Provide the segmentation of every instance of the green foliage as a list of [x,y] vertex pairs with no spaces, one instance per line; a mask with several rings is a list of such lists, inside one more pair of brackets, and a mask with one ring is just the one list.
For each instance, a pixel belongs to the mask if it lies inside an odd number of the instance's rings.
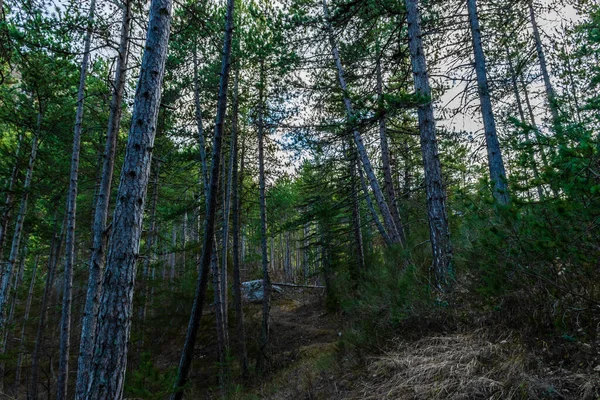
[[163,399],[171,393],[176,372],[176,368],[174,367],[167,370],[157,368],[151,361],[151,355],[148,351],[141,354],[141,359],[136,370],[130,371],[128,382],[125,391],[127,396],[135,397],[150,400],[157,399]]

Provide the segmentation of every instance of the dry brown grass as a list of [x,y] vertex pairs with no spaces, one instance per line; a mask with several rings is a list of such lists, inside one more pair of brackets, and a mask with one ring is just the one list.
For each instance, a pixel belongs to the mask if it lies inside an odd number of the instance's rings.
[[370,363],[367,376],[363,381],[360,389],[353,394],[352,399],[447,399],[451,400],[468,399],[600,399],[600,377],[596,374],[570,373],[559,368],[544,367],[541,362],[529,358],[525,349],[511,336],[492,340],[482,332],[476,332],[472,334],[459,334],[448,336],[428,337],[415,342],[399,342],[396,347],[397,350],[375,358]]

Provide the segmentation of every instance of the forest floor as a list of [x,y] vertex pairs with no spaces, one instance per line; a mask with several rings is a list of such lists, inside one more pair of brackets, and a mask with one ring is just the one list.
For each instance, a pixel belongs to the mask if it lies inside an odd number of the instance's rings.
[[[562,338],[547,338],[537,337],[526,340],[517,332],[508,330],[500,331],[487,328],[437,329],[427,332],[399,334],[373,353],[355,348],[344,337],[345,329],[349,328],[337,314],[327,313],[321,296],[295,293],[291,296],[285,294],[272,302],[272,344],[271,373],[261,379],[256,379],[231,395],[231,399],[374,399],[600,399],[600,343],[585,343]],[[259,323],[260,308],[251,306],[249,315],[250,323]]]

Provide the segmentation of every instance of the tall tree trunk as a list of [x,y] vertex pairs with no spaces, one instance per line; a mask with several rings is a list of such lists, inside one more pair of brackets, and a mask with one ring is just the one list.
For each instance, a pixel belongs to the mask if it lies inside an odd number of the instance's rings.
[[193,60],[194,76],[194,88],[195,114],[199,146],[199,151],[201,166],[201,182],[204,188],[204,194],[206,195],[209,185],[209,173],[207,164],[207,160],[203,125],[201,105],[200,102],[200,88],[198,76],[198,62],[196,44],[194,46]]
[[131,321],[136,272],[136,266],[142,229],[145,200],[150,171],[153,147],[160,102],[170,29],[172,0],[152,0],[150,10],[147,36],[138,85],[134,103],[131,126],[118,190],[108,254],[98,317],[97,336],[85,398],[94,399],[120,399],[123,395]]
[[57,400],[67,400],[67,391],[69,372],[69,358],[70,348],[73,272],[75,260],[75,239],[79,164],[82,126],[84,109],[85,89],[90,55],[90,51],[95,10],[95,0],[91,0],[88,18],[83,57],[81,65],[80,77],[77,100],[77,106],[74,131],[69,186],[67,198],[67,227],[65,245],[64,287],[61,320],[59,369],[57,387]]
[[467,4],[475,63],[475,69],[477,77],[478,90],[481,106],[481,110],[484,127],[490,177],[493,188],[493,196],[497,203],[501,205],[507,205],[510,200],[505,169],[497,133],[486,72],[486,63],[482,45],[481,35],[476,0],[467,0]]
[[36,336],[34,349],[31,358],[31,368],[27,396],[28,400],[38,400],[38,385],[39,363],[42,348],[44,348],[44,334],[46,326],[46,319],[48,311],[52,288],[54,283],[55,272],[60,258],[62,243],[65,235],[66,225],[66,213],[61,230],[59,235],[57,231],[58,227],[58,223],[56,215],[58,212],[56,210],[54,226],[54,231],[50,248],[50,255],[48,261],[48,271],[46,277],[45,289],[43,294],[40,314]]
[[[352,224],[354,236],[355,248],[355,254],[357,258],[357,266],[360,270],[364,270],[365,266],[365,261],[363,241],[361,228],[362,224],[361,223],[360,206],[357,187],[357,171],[358,165],[356,157],[351,157],[350,168],[351,199],[352,203]],[[359,279],[358,274],[356,274],[355,279]]]
[[232,171],[232,177],[231,175],[232,187],[231,193],[232,199],[232,240],[233,288],[234,306],[236,314],[238,353],[242,375],[245,379],[248,375],[248,364],[243,310],[241,290],[240,257],[240,215],[241,201],[243,186],[243,160],[238,177],[238,136],[239,90],[239,64],[235,70],[234,84],[232,118],[231,145],[232,158],[231,159]]
[[27,297],[22,326],[19,343],[19,352],[16,367],[14,388],[14,392],[17,393],[20,385],[21,371],[22,362],[23,354],[25,351],[25,344],[24,346],[26,328],[29,320],[29,316],[30,312],[37,269],[39,258],[39,256],[36,256],[33,268],[31,273],[31,277],[29,289]]
[[378,113],[379,131],[382,162],[382,167],[384,175],[384,188],[385,196],[397,229],[401,235],[405,236],[404,227],[401,220],[394,184],[391,166],[391,160],[386,127],[386,114],[383,93],[383,80],[381,64],[381,60],[382,54],[378,51],[377,57],[376,70],[377,83],[376,88],[378,99]]
[[262,323],[257,357],[256,368],[259,374],[265,372],[268,355],[267,356],[269,341],[269,322],[271,289],[271,284],[268,267],[267,229],[266,210],[266,182],[265,171],[264,148],[264,114],[265,100],[264,96],[265,84],[265,74],[264,61],[261,60],[260,67],[258,116],[258,152],[259,174],[259,198],[260,220],[260,237],[263,280],[262,278],[263,290]]
[[[2,275],[0,285],[0,338],[3,338],[3,333],[6,327],[6,307],[10,293],[10,283],[19,253],[24,222],[27,211],[27,205],[30,192],[34,165],[37,156],[38,140],[38,136],[40,132],[41,120],[41,111],[37,117],[37,132],[33,135],[31,147],[31,152],[23,186],[23,191],[19,211],[16,218],[15,225],[9,258]],[[3,342],[0,347],[4,346]]]
[[358,173],[362,190],[367,204],[367,208],[368,208],[380,234],[388,246],[392,245],[392,241],[384,227],[376,211],[369,192],[368,188],[362,169],[358,167]]
[[107,224],[111,191],[114,169],[117,140],[120,126],[123,95],[126,83],[127,64],[129,49],[129,34],[131,18],[131,0],[124,0],[120,39],[120,45],[114,79],[114,89],[112,94],[101,178],[94,215],[93,230],[93,241],[90,262],[88,284],[82,322],[80,346],[79,351],[75,398],[80,399],[84,398],[87,385],[95,337],[96,325],[105,259],[105,250],[108,237]]
[[237,115],[234,114],[238,112],[238,94],[234,92],[238,89],[239,69],[236,69],[234,80],[233,107],[232,112],[232,125],[230,141],[230,156],[227,176],[226,190],[224,202],[222,254],[221,265],[221,290],[223,301],[223,310],[224,316],[225,332],[227,339],[225,343],[227,351],[228,343],[228,288],[227,269],[229,233],[229,222],[232,203],[232,196],[234,173],[237,169],[237,136]]
[[528,5],[534,40],[539,63],[544,83],[544,85],[555,129],[559,129],[559,111],[556,96],[550,78],[547,66],[545,55],[543,48],[538,26],[535,16],[535,13],[533,4],[533,0],[528,0]]
[[[379,208],[382,215],[385,226],[392,243],[399,243],[403,244],[404,240],[402,232],[398,230],[393,220],[390,208],[386,202],[369,158],[360,132],[353,126],[351,126],[353,136],[363,168],[364,169]],[[323,0],[323,9],[326,21],[326,28],[330,43],[332,55],[338,72],[338,79],[340,87],[343,93],[343,99],[347,114],[348,121],[352,124],[355,117],[351,101],[347,94],[347,87],[344,76],[344,72],[339,55],[339,52],[335,40],[326,0]]]
[[433,258],[431,269],[437,290],[445,291],[450,282],[452,271],[451,265],[452,255],[446,205],[446,193],[444,187],[439,156],[431,92],[425,56],[423,48],[422,37],[418,7],[418,0],[406,0],[410,54],[416,95],[421,99],[418,109],[420,140],[424,167],[428,217]]
[[[534,134],[536,138],[536,141],[539,147],[539,151],[542,161],[546,173],[552,173],[553,169],[550,165],[546,153],[546,149],[543,147],[549,143],[542,135],[537,125],[535,113],[531,103],[529,95],[528,88],[523,76],[520,77],[520,82],[523,88],[523,92],[531,124],[533,128]],[[553,182],[551,177],[549,183],[550,188],[555,198],[558,198],[559,192],[555,184]]]
[[183,387],[187,380],[193,357],[193,351],[206,297],[207,282],[209,266],[213,251],[214,243],[215,220],[217,205],[217,196],[223,131],[227,102],[227,93],[229,81],[233,30],[234,0],[228,0],[221,69],[214,137],[210,181],[208,185],[202,254],[199,267],[200,272],[198,278],[195,296],[185,341],[174,387],[174,393],[171,398],[175,400],[180,400],[183,396]]
[[[513,91],[515,98],[521,124],[526,125],[527,124],[524,111],[522,104],[521,95],[519,90],[516,70],[515,70],[511,54],[508,44],[506,44],[506,53]],[[536,183],[536,187],[540,200],[544,200],[545,196],[540,181],[539,171],[538,170],[533,149],[530,150],[531,159],[531,166]],[[525,126],[525,133],[527,142],[530,143],[530,138],[529,129]]]

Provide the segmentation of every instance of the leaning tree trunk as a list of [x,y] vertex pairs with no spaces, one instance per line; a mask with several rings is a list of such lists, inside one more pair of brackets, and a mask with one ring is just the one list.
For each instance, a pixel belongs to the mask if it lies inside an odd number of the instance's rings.
[[31,358],[31,366],[27,396],[28,400],[37,400],[38,396],[37,392],[38,388],[39,363],[41,352],[44,347],[44,334],[46,326],[46,318],[48,313],[49,303],[55,275],[56,267],[60,258],[62,243],[64,238],[66,227],[66,213],[59,236],[57,236],[58,223],[55,215],[55,223],[54,232],[50,249],[50,255],[48,261],[48,270],[46,278],[46,282],[42,300],[41,308],[36,336],[34,349]]
[[131,1],[125,0],[123,6],[123,11],[120,38],[120,44],[114,80],[114,90],[112,94],[101,180],[98,193],[94,216],[92,252],[90,258],[89,277],[82,322],[80,346],[78,360],[78,368],[75,399],[80,399],[84,397],[87,386],[94,341],[105,258],[105,250],[108,237],[107,224],[111,191],[114,169],[116,147],[121,118],[122,103],[126,81],[127,65],[129,46],[129,34],[131,18]]
[[452,255],[446,205],[446,194],[443,183],[435,126],[432,98],[422,40],[422,34],[418,6],[418,0],[406,0],[410,54],[416,95],[422,100],[418,108],[418,113],[421,147],[424,167],[428,217],[433,258],[431,268],[437,290],[444,291],[448,285],[452,272],[451,267]]
[[213,142],[213,149],[210,179],[207,192],[206,215],[204,226],[203,248],[199,268],[200,272],[198,278],[195,296],[185,341],[174,387],[174,393],[171,398],[175,400],[180,400],[183,396],[183,387],[187,380],[193,357],[193,352],[206,295],[208,272],[214,244],[215,220],[217,205],[217,194],[219,179],[219,170],[220,166],[223,131],[227,102],[227,94],[229,79],[233,29],[234,0],[228,0],[223,49],[216,120]]
[[[513,92],[517,106],[518,111],[521,124],[523,125],[527,142],[530,143],[530,137],[528,124],[527,124],[518,85],[517,74],[516,70],[515,70],[511,54],[508,44],[505,44],[506,53],[509,70]],[[536,181],[536,187],[540,201],[545,199],[545,197],[541,183],[534,152],[533,153],[533,148],[530,152],[531,158],[531,165],[535,181]]]
[[[399,243],[403,244],[404,240],[403,234],[395,225],[390,208],[386,202],[380,186],[371,163],[361,135],[355,127],[351,127],[354,140],[363,167],[379,208],[382,215],[387,232],[393,243]],[[343,99],[347,114],[348,121],[352,124],[355,117],[351,101],[347,94],[348,89],[345,81],[344,72],[340,59],[339,52],[335,40],[326,0],[323,0],[323,9],[326,22],[326,28],[329,39],[332,54],[338,73],[338,81],[343,94]]]
[[259,374],[264,372],[266,368],[267,354],[269,342],[269,320],[270,308],[271,284],[268,267],[267,227],[266,214],[266,193],[264,150],[264,109],[265,103],[264,94],[265,80],[264,63],[261,59],[260,70],[259,95],[258,116],[258,151],[259,173],[259,198],[260,220],[260,237],[263,280],[262,279],[263,289],[262,324],[256,366],[257,371]]
[[559,113],[557,101],[554,89],[553,88],[547,66],[545,55],[543,48],[538,26],[535,16],[535,13],[533,5],[533,0],[528,0],[528,5],[534,40],[539,63],[544,83],[544,85],[555,129],[559,129]]
[[501,205],[507,205],[510,200],[505,169],[497,133],[486,72],[486,63],[482,45],[481,35],[476,0],[467,0],[467,3],[475,62],[475,69],[477,77],[478,90],[481,106],[481,110],[484,127],[490,177],[493,187],[493,196],[496,202]]
[[236,316],[236,320],[238,351],[241,371],[244,378],[248,377],[248,364],[245,332],[241,290],[240,261],[240,221],[241,193],[243,186],[243,159],[241,162],[242,166],[238,178],[238,139],[239,87],[239,65],[236,70],[234,82],[232,118],[231,141],[231,153],[232,151],[231,163],[233,167],[231,176],[232,186],[231,194],[232,198],[232,252],[233,274],[233,289],[234,305]]
[[69,357],[70,349],[73,273],[75,258],[75,238],[79,164],[82,125],[84,109],[85,89],[90,55],[90,51],[95,8],[95,0],[91,0],[87,24],[87,31],[85,39],[84,51],[80,74],[74,132],[69,185],[67,200],[67,225],[65,247],[64,288],[61,321],[59,369],[57,387],[57,400],[67,400],[67,390],[69,371]]
[[388,246],[392,245],[392,241],[384,227],[376,211],[374,204],[373,204],[363,172],[361,168],[358,168],[358,173],[362,191],[363,191],[366,202],[374,223],[375,223],[378,230],[385,242]]
[[134,104],[128,142],[118,190],[105,274],[103,280],[103,292],[101,297],[94,354],[85,398],[94,399],[119,399],[123,396],[128,348],[131,326],[134,286],[135,288],[136,267],[142,230],[144,209],[149,178],[156,127],[159,110],[171,20],[172,0],[151,0],[147,37]]

